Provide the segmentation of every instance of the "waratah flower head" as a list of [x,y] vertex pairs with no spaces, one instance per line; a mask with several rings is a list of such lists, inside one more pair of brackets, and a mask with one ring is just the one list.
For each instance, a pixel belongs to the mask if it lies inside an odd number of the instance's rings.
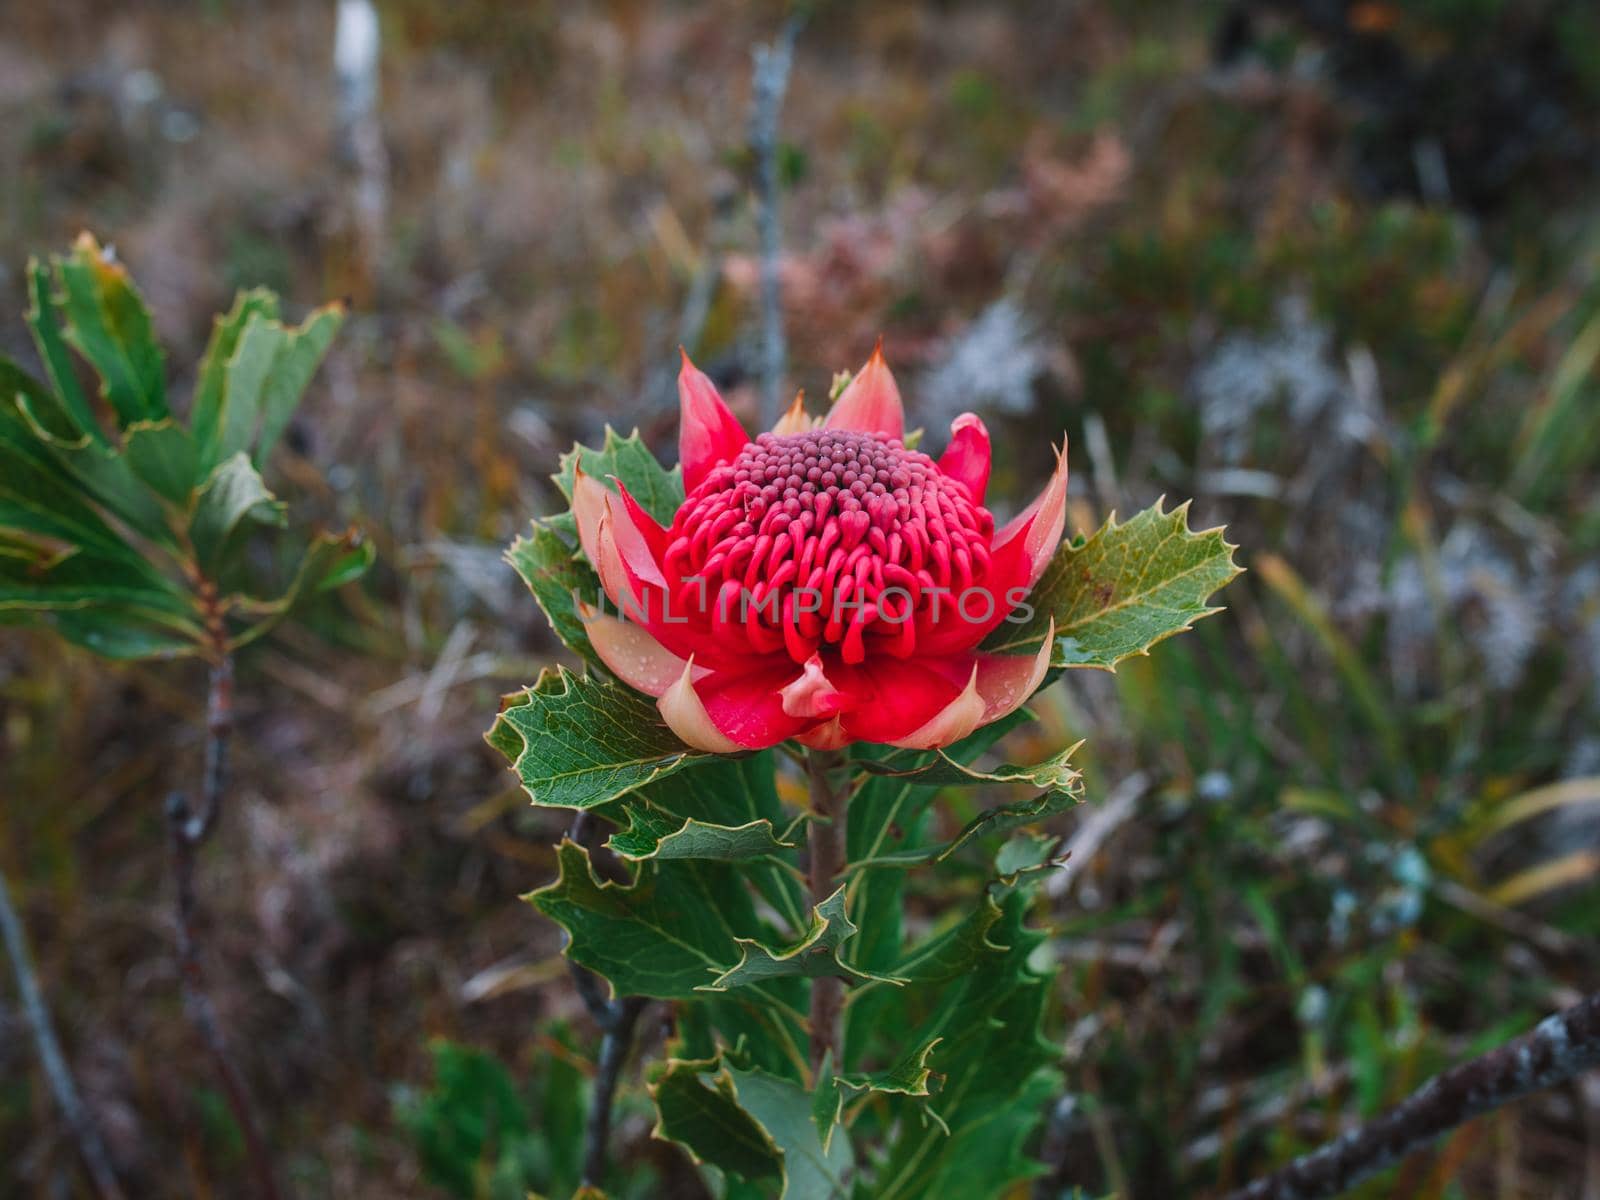
[[585,609],[589,637],[599,655],[621,680],[656,697],[664,720],[688,745],[721,754],[766,747],[791,738],[823,750],[862,740],[920,749],[945,746],[1016,709],[1038,685],[1047,667],[1051,637],[1034,654],[987,654],[978,647],[1001,622],[1030,614],[1026,598],[1058,546],[1065,523],[1065,454],[1041,496],[999,530],[984,502],[991,462],[988,433],[971,412],[954,420],[949,445],[938,460],[905,445],[901,396],[879,350],[820,422],[806,416],[798,400],[773,431],[750,439],[707,378],[683,356],[680,447],[686,499],[664,529],[618,483],[616,491],[578,470],[573,505],[584,552],[598,573],[612,611]]

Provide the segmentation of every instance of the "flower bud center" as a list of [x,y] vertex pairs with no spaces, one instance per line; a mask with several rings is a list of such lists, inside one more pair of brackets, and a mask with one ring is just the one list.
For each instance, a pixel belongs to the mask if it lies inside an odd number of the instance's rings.
[[[799,663],[822,648],[836,647],[845,662],[862,662],[870,647],[905,658],[914,652],[918,634],[943,605],[955,605],[980,585],[987,568],[994,521],[962,482],[943,476],[934,460],[894,439],[856,431],[818,430],[788,435],[763,434],[710,473],[675,515],[664,564],[676,614],[694,623],[708,619],[715,632],[745,638],[757,654],[783,648]],[[974,607],[1004,603],[1004,598],[980,596]]]

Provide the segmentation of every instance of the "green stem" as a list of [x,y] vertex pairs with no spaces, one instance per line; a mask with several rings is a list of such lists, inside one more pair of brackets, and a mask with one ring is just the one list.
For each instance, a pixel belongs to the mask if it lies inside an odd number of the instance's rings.
[[[840,752],[811,750],[807,756],[810,802],[813,818],[810,824],[808,874],[812,906],[818,905],[835,891],[838,877],[844,867],[845,790],[836,787],[831,775],[843,761]],[[820,1076],[822,1063],[831,1054],[835,1066],[839,1063],[840,1028],[844,1004],[843,981],[838,975],[818,977],[812,983],[810,1007],[811,1064],[814,1077]]]

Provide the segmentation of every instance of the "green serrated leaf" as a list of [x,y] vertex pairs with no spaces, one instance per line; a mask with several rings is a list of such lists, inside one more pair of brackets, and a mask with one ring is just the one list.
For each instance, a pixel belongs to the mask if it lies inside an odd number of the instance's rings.
[[[708,757],[679,772],[629,794],[606,817],[624,825],[633,822],[632,812],[641,808],[656,815],[649,820],[687,822],[730,827],[748,826],[764,821],[775,831],[783,819],[783,809],[776,791],[773,752],[769,751],[738,758]],[[763,860],[746,860],[740,871],[796,936],[809,925],[810,915],[793,868],[795,855],[787,850],[773,851]],[[632,847],[626,841],[620,846],[614,834],[610,848],[626,855]],[[794,834],[791,827],[775,840],[785,844]]]
[[1021,876],[1054,865],[1053,854],[1061,839],[1057,836],[1024,831],[1018,833],[1004,844],[996,855],[996,870],[1001,879],[1008,882],[1014,882]]
[[597,602],[602,590],[594,571],[556,531],[548,522],[534,521],[530,534],[515,540],[505,554],[506,560],[526,583],[557,636],[566,646],[591,666],[605,666],[588,639],[583,619],[577,610],[576,599]]
[[560,458],[560,469],[552,478],[568,501],[572,500],[575,471],[580,462],[586,475],[604,482],[613,476],[620,480],[643,509],[663,525],[669,525],[684,498],[681,469],[666,470],[644,444],[636,429],[625,439],[607,425],[603,445],[599,450],[579,445]]
[[1077,786],[1080,774],[1068,761],[1082,745],[1080,741],[1033,765],[1004,764],[990,769],[979,769],[954,758],[946,751],[903,753],[876,760],[864,760],[859,764],[868,773],[907,779],[926,786],[981,785],[1019,783],[1042,789],[1069,791]]
[[1069,789],[1046,792],[1027,800],[993,807],[973,818],[957,837],[940,850],[935,861],[943,861],[980,833],[990,835],[1004,833],[1039,822],[1075,806],[1082,801],[1081,779],[1076,779]]
[[652,701],[631,689],[559,668],[545,670],[536,683],[505,707],[487,736],[488,742],[507,757],[535,804],[584,809],[602,805],[709,756],[685,746],[665,727]]
[[594,875],[586,850],[567,839],[557,848],[558,879],[528,897],[539,910],[565,928],[569,935],[568,957],[608,979],[619,993],[664,998],[694,998],[696,989],[737,957],[736,935],[728,923],[729,915],[702,886],[711,876],[692,870],[665,870],[662,863],[647,866],[632,887],[601,881]]
[[735,1102],[765,1130],[781,1153],[783,1180],[781,1200],[841,1200],[849,1195],[846,1180],[854,1161],[845,1132],[836,1130],[825,1147],[812,1113],[812,1099],[799,1085],[755,1068],[745,1070],[727,1064],[725,1071],[733,1085]]
[[139,421],[128,426],[124,435],[124,455],[132,472],[162,497],[175,504],[186,505],[196,485],[198,472],[198,456],[190,433],[168,418],[157,422]]
[[1007,843],[996,856],[995,878],[986,886],[978,903],[970,907],[954,925],[928,936],[910,950],[893,967],[894,974],[915,983],[935,983],[955,979],[974,969],[986,956],[1005,949],[1005,942],[994,935],[1003,915],[1002,902],[1016,891],[1026,893],[1040,881],[1044,871],[1055,865],[1051,853],[1059,841],[1058,837],[1023,834]]
[[239,291],[229,313],[215,317],[212,333],[200,366],[191,413],[191,428],[204,463],[211,467],[222,457],[218,452],[226,400],[228,366],[234,356],[243,331],[252,320],[273,321],[278,315],[277,299],[269,290]]
[[698,990],[720,992],[781,977],[817,978],[823,976],[837,976],[858,981],[873,979],[883,982],[900,982],[890,977],[873,975],[856,970],[840,958],[841,945],[857,933],[845,910],[845,887],[841,887],[813,909],[811,924],[802,939],[776,952],[750,938],[736,938],[741,954],[739,962]]
[[286,331],[284,344],[273,365],[262,395],[260,432],[254,457],[256,464],[264,463],[290,421],[307,388],[347,316],[344,304],[337,302],[316,309],[297,327]]
[[672,1059],[651,1090],[658,1116],[653,1136],[683,1145],[697,1162],[706,1163],[747,1180],[777,1179],[783,1175],[783,1154],[766,1128],[739,1104],[731,1080],[721,1070],[718,1058],[699,1060]]
[[612,835],[607,845],[616,853],[635,862],[650,859],[706,859],[720,861],[737,861],[764,857],[795,848],[796,844],[779,840],[770,821],[762,818],[739,826],[714,825],[692,819],[682,820],[655,809],[635,805],[628,808],[630,822],[627,828]]
[[944,862],[977,836],[1006,833],[1039,822],[1075,806],[1082,801],[1081,777],[1075,776],[1067,788],[1045,792],[1029,799],[990,807],[971,819],[956,837],[945,843],[903,849],[869,861],[868,865],[903,869],[926,863]]
[[1028,965],[1044,935],[1025,926],[1026,890],[1001,888],[1000,917],[992,924],[988,942],[970,969],[934,988],[914,986],[884,992],[890,1004],[886,1017],[902,1039],[909,1030],[920,1043],[934,1042],[921,1065],[942,1078],[935,1102],[940,1120],[920,1126],[905,1121],[871,1184],[871,1195],[889,1200],[916,1200],[928,1196],[999,1196],[1044,1169],[1024,1153],[1047,1103],[1059,1087],[1055,1050],[1039,1033],[1049,982]]
[[68,256],[55,260],[62,289],[61,310],[67,321],[62,337],[89,362],[101,379],[102,390],[124,428],[141,420],[159,421],[167,416],[163,356],[155,340],[149,315],[123,267],[108,258],[90,235],[82,234]]
[[1113,517],[1082,544],[1063,544],[1028,598],[1035,611],[1027,623],[1002,625],[984,645],[993,652],[1020,653],[1037,649],[1053,618],[1056,640],[1051,666],[1113,669],[1123,659],[1146,652],[1159,641],[1190,628],[1195,621],[1220,610],[1207,605],[1211,595],[1241,573],[1220,528],[1194,533],[1187,526],[1187,503],[1164,513],[1159,503],[1119,525]]
[[230,547],[241,524],[247,520],[264,525],[282,527],[286,524],[285,505],[273,496],[244,451],[237,451],[215,468],[195,495],[189,533],[200,565],[207,574],[214,575]]
[[912,948],[893,966],[894,974],[912,983],[938,983],[955,979],[969,971],[986,955],[998,947],[990,939],[990,934],[1001,916],[1001,911],[991,892],[986,890],[982,898],[951,927],[929,936]]
[[926,1097],[932,1095],[933,1072],[929,1064],[934,1051],[943,1039],[937,1037],[916,1047],[890,1068],[878,1072],[841,1078],[835,1082],[843,1088],[859,1093],[868,1091],[916,1097]]
[[[939,789],[906,778],[867,776],[852,798],[847,812],[846,855],[848,863],[889,862],[908,847],[918,847],[925,841],[928,809]],[[862,929],[852,947],[852,960],[864,970],[892,973],[902,953],[905,870],[897,866],[865,867],[854,870],[849,880],[848,903]],[[842,1068],[856,1068],[868,1033],[876,1027],[885,1006],[879,996],[867,993],[854,1002],[846,1022]],[[967,763],[977,760],[1008,732],[1031,717],[1023,708],[981,729],[942,753],[954,762]],[[933,752],[907,758],[902,752],[885,747],[857,747],[854,751],[856,766],[875,759],[895,758],[904,766],[938,761]]]

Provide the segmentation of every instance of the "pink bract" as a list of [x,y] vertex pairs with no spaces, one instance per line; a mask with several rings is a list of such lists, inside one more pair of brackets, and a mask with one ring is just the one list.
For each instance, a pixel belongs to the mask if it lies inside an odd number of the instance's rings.
[[902,399],[880,349],[855,377],[823,420],[808,419],[797,402],[774,431],[750,440],[707,377],[684,358],[679,383],[682,412],[679,439],[686,499],[664,529],[617,483],[617,492],[578,470],[572,503],[584,552],[599,576],[610,605],[583,611],[593,648],[620,680],[655,697],[666,724],[689,746],[722,754],[764,748],[789,739],[823,750],[863,741],[920,749],[944,747],[1016,709],[1036,689],[1047,668],[1052,635],[1032,654],[1002,656],[977,649],[988,634],[1021,607],[1057,548],[1064,528],[1067,472],[1064,452],[1044,492],[1014,520],[998,530],[984,503],[990,468],[990,437],[976,414],[956,418],[948,447],[938,460],[905,446]]

